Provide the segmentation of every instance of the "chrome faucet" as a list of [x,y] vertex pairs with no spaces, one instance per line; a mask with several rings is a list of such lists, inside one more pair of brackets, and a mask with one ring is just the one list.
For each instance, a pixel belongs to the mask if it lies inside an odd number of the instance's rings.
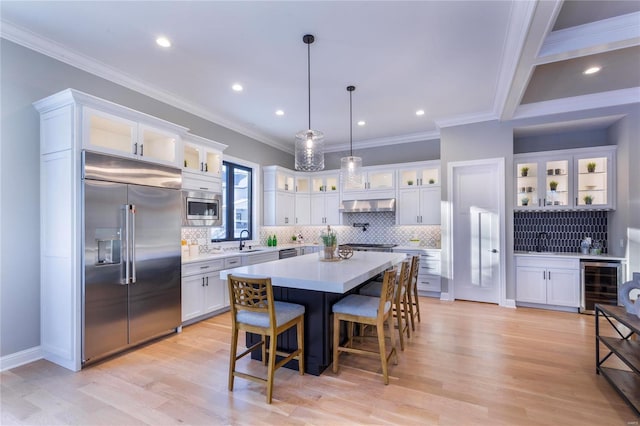
[[[537,252],[541,252],[546,251],[548,242],[549,236],[547,232],[539,232],[536,237],[537,241],[536,250]],[[544,248],[542,242],[544,238]]]
[[242,230],[240,233],[239,239],[240,237],[239,248],[240,252],[244,247],[245,245],[243,242],[242,236],[245,231],[247,234],[247,238],[249,235],[249,231],[246,229]]

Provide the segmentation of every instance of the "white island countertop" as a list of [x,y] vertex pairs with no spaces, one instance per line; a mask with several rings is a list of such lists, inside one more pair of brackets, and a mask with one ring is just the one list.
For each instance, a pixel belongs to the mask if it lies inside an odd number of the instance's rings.
[[250,277],[270,277],[274,286],[293,288],[343,294],[394,265],[398,264],[406,259],[406,255],[402,253],[372,252],[354,252],[353,258],[332,262],[320,261],[317,253],[283,259],[220,271],[220,278],[226,280],[228,274]]

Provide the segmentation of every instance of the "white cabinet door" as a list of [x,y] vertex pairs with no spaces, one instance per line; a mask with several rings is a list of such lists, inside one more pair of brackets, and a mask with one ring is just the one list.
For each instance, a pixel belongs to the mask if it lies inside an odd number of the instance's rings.
[[129,120],[107,113],[90,108],[84,106],[83,111],[83,135],[82,139],[84,148],[95,151],[129,157],[135,157],[133,143],[137,140],[138,134],[138,126],[136,122]]
[[227,283],[220,279],[218,272],[213,274],[209,274],[205,276],[205,280],[204,308],[205,313],[211,312],[223,308],[228,304],[225,304],[225,294],[224,287]]
[[576,175],[575,184],[575,205],[579,208],[589,209],[596,208],[600,209],[602,208],[611,209],[615,208],[615,201],[614,178],[613,174],[614,166],[614,151],[607,152],[584,154],[575,157],[574,162],[574,167]]
[[180,138],[177,134],[144,123],[140,123],[87,107],[83,107],[83,146],[90,150],[133,158],[173,166],[178,166],[178,149],[180,145]]
[[326,221],[325,212],[325,196],[322,194],[318,194],[316,195],[312,195],[310,199],[310,213],[311,225],[325,225],[325,219]]
[[325,200],[325,210],[326,224],[331,225],[338,225],[341,223],[340,218],[340,211],[339,213],[340,203],[339,194],[330,192],[324,196]]
[[182,293],[181,297],[182,313],[182,322],[184,322],[204,314],[203,307],[203,303],[205,283],[205,275],[193,275],[195,276],[183,277],[182,280]]
[[416,189],[402,189],[399,191],[398,208],[399,216],[398,220],[400,225],[415,225],[419,224],[420,208],[419,191]]
[[441,192],[439,187],[434,187],[432,188],[423,188],[419,190],[420,196],[420,224],[425,225],[439,225],[441,222],[441,212],[440,208],[441,198]]
[[293,225],[295,220],[295,195],[291,192],[276,191],[276,225]]
[[311,213],[310,194],[296,193],[295,196],[295,225],[309,225],[311,222]]
[[580,292],[579,273],[577,270],[559,269],[549,269],[546,271],[547,277],[546,294],[547,304],[553,305],[573,307],[580,307]]
[[517,283],[516,296],[517,301],[533,303],[546,304],[547,302],[546,270],[532,267],[516,267],[516,274]]

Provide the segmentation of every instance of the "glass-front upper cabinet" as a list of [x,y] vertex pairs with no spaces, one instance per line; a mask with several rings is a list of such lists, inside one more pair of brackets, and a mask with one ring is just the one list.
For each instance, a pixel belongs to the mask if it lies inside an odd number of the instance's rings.
[[178,134],[155,126],[151,123],[145,123],[139,122],[84,106],[83,111],[83,144],[85,148],[96,151],[176,166],[178,165],[178,150],[181,140]]
[[307,175],[303,176],[296,175],[295,178],[295,191],[299,193],[309,193],[310,191],[310,179]]
[[312,175],[311,180],[311,193],[316,193],[333,192],[339,190],[339,174],[334,172],[327,172],[329,173],[316,174]]
[[555,157],[525,157],[516,159],[516,207],[520,209],[566,209],[572,206],[572,201],[570,197],[572,179],[571,178],[571,163],[567,158]]
[[570,209],[615,209],[615,145],[605,147],[567,150],[538,153],[534,155],[520,154],[515,156],[516,198],[515,207],[520,210],[535,209],[565,210]]
[[578,207],[585,208],[613,208],[613,176],[611,170],[613,159],[613,152],[604,152],[599,155],[591,155],[585,154],[584,156],[576,157],[574,161],[577,173],[575,202]]
[[228,146],[198,136],[189,134],[183,137],[184,143],[184,147],[183,170],[214,177],[222,178],[222,163],[223,162],[222,151]]
[[400,188],[412,188],[418,186],[440,185],[440,169],[439,162],[432,162],[421,165],[410,164],[406,169],[404,168],[398,170],[398,184]]

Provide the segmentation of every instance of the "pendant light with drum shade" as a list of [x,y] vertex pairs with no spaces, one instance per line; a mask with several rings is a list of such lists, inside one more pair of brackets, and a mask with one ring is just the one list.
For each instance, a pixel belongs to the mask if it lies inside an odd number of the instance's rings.
[[349,93],[350,128],[350,151],[349,156],[341,158],[341,166],[340,173],[343,187],[350,188],[359,188],[362,184],[362,158],[353,156],[352,146],[353,132],[352,109],[352,93],[355,89],[355,86],[348,86],[347,89]]
[[316,130],[312,130],[310,116],[311,118],[310,81],[310,45],[315,39],[313,35],[308,34],[303,36],[303,42],[307,44],[308,54],[308,128],[299,132],[295,135],[295,170],[304,171],[319,171],[324,169],[324,136],[322,132]]

